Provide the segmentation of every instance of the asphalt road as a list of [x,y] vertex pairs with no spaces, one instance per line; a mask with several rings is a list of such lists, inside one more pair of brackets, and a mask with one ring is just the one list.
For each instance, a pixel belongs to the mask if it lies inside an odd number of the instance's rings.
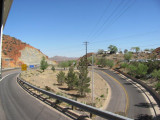
[[[116,113],[121,113],[126,111],[127,115],[127,117],[135,119],[140,115],[146,115],[144,114],[151,115],[150,108],[151,107],[149,103],[147,103],[143,95],[142,96],[142,91],[140,91],[134,86],[131,83],[127,82],[127,81],[111,71],[107,70],[103,70],[103,72],[99,70],[97,70],[97,73],[104,79],[105,79],[111,88],[111,98],[107,108],[105,109],[108,111]],[[113,79],[110,77],[108,76],[112,76],[113,78]]]
[[[6,77],[0,81],[0,120],[68,120],[71,118],[69,118],[55,109],[51,108],[33,97],[26,92],[17,84],[16,79],[17,76],[19,72],[16,70],[12,70],[14,71],[6,71],[1,75]],[[12,74],[7,76],[8,73],[12,73]]]

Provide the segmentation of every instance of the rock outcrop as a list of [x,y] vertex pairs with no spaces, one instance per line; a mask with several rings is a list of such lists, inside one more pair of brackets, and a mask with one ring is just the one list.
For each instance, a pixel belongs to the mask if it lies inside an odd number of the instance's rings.
[[48,59],[48,56],[44,55],[41,51],[28,44],[25,43],[20,40],[13,37],[11,37],[8,35],[3,35],[2,48],[2,68],[6,68],[19,67],[23,64],[32,65],[39,65],[42,58],[44,56],[49,64],[54,64],[54,65],[57,63]]

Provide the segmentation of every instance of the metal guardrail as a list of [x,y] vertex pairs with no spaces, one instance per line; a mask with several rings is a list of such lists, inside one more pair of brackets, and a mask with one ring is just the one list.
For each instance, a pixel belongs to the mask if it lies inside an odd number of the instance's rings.
[[12,68],[2,69],[1,71],[3,72],[12,70],[21,69],[17,67],[18,68]]
[[118,69],[113,69],[116,71],[131,79],[135,82],[136,82],[142,86],[146,89],[148,90],[148,91],[153,97],[159,106],[160,108],[160,95],[154,90],[153,89],[153,88],[149,86],[145,83],[127,74],[123,72]]
[[47,95],[52,98],[54,98],[58,100],[62,101],[76,107],[88,112],[104,118],[106,119],[117,120],[134,120],[130,118],[129,118],[119,115],[115,114],[111,112],[105,111],[99,109],[85,104],[72,100],[62,96],[58,95],[55,94],[44,90],[36,87],[22,80],[18,77],[17,78],[18,83],[20,81],[21,83],[26,85],[42,93]]

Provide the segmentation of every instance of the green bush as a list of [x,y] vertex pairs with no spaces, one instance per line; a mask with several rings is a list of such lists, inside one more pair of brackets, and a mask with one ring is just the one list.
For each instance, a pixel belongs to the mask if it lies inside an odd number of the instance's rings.
[[106,60],[106,65],[110,68],[112,68],[114,65],[114,61],[112,60]]
[[140,78],[144,77],[147,73],[148,68],[147,65],[143,64],[144,63],[140,63],[136,64],[138,63],[132,63],[134,64],[130,64],[128,67],[129,73],[130,74],[135,77]]
[[129,74],[130,74],[135,77],[136,75],[136,73],[137,67],[131,64],[128,66]]
[[158,82],[155,86],[156,91],[157,90],[160,90],[160,82]]
[[160,80],[160,70],[156,70],[156,68],[151,74],[152,76],[158,80]]
[[142,77],[144,77],[147,73],[148,68],[147,65],[143,64],[144,63],[139,63],[137,67],[136,74],[137,76],[141,78]]
[[132,57],[132,53],[130,52],[128,52],[124,54],[124,59],[128,61],[129,62]]
[[50,91],[51,89],[51,88],[47,86],[46,85],[44,89],[47,91]]
[[55,68],[53,64],[51,70],[54,71],[55,71]]
[[103,67],[107,66],[106,65],[106,60],[103,56],[102,58],[98,59],[97,65],[99,65]]
[[127,68],[128,66],[128,64],[127,63],[123,63],[119,66],[122,68]]

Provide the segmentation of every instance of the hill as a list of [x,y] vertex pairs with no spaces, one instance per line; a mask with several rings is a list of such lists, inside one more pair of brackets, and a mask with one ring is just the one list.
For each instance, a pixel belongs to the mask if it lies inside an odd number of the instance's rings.
[[44,56],[49,64],[56,64],[56,62],[52,61],[51,61],[47,58],[49,57],[45,55],[38,49],[37,49],[30,45],[25,43],[18,39],[14,37],[12,37],[8,35],[3,35],[2,48],[2,68],[6,68],[19,67],[23,64],[32,65],[36,65],[40,64],[40,62],[43,56]]
[[58,62],[71,60],[75,60],[79,59],[75,57],[71,57],[59,56],[55,56],[48,59]]

